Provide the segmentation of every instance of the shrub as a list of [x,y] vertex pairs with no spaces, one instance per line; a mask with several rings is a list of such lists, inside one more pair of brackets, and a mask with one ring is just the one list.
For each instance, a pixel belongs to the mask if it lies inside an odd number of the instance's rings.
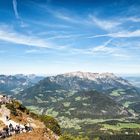
[[47,128],[48,128],[58,135],[61,135],[61,130],[59,125],[57,121],[57,120],[50,116],[42,115],[40,116],[41,122],[42,120]]
[[89,140],[89,138],[88,137],[78,136],[73,136],[69,134],[65,134],[67,133],[63,134],[59,139],[60,140]]
[[13,104],[8,104],[10,103],[6,104],[6,106],[11,112],[11,114],[15,115],[13,116],[18,116],[17,110],[16,109]]

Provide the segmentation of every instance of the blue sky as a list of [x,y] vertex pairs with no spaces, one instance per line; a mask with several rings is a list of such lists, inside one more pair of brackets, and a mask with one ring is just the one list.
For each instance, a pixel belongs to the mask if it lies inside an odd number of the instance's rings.
[[106,72],[130,74],[140,74],[140,4],[140,0],[67,0],[4,0],[0,2],[0,74],[10,74],[23,73],[27,74],[31,73],[40,74],[53,74],[74,71]]

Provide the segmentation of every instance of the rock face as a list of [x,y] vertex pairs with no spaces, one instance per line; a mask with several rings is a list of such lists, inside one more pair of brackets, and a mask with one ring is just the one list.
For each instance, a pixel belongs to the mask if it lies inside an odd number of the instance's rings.
[[72,73],[68,73],[60,75],[49,77],[48,78],[52,81],[50,82],[54,82],[60,85],[64,88],[76,90],[87,89],[87,90],[91,89],[106,90],[114,88],[125,88],[132,87],[132,86],[128,81],[116,76],[112,73],[104,73],[98,74],[100,73],[81,72],[70,72]]

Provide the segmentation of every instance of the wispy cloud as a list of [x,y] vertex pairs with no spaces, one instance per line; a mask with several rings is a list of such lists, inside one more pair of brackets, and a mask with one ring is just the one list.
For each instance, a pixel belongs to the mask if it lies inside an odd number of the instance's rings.
[[16,18],[19,22],[20,27],[24,27],[23,28],[28,26],[26,22],[25,24],[22,19],[19,15],[18,9],[17,6],[17,0],[13,0],[12,3],[13,1],[13,7],[14,13]]
[[93,35],[86,37],[89,38],[97,38],[109,36],[112,34],[100,34],[98,35]]
[[84,49],[73,48],[69,49],[71,53],[71,54],[75,55],[80,54],[93,56],[98,57],[106,57],[117,58],[121,59],[126,60],[130,59],[131,57],[127,51],[126,50],[115,45],[114,39],[110,39],[106,41],[102,44],[98,46],[95,46],[87,48],[88,49],[82,48]]
[[78,21],[76,17],[75,19],[74,15],[72,16],[71,16],[70,12],[61,8],[62,9],[55,9],[51,7],[42,5],[40,5],[40,8],[45,10],[46,11],[54,17],[58,19],[66,21],[72,23],[79,23],[79,21]]
[[114,52],[114,48],[112,48],[105,46],[98,46],[89,50],[91,53],[100,53],[109,54],[113,52]]
[[119,38],[129,38],[136,37],[140,37],[140,29],[133,31],[124,31],[126,30],[123,31],[111,33],[98,35],[89,36],[86,38],[92,38],[105,37]]
[[13,8],[15,15],[16,18],[19,19],[20,19],[17,8],[17,0],[13,0]]
[[70,26],[65,24],[55,23],[51,23],[47,21],[49,20],[40,21],[30,20],[26,20],[26,22],[33,24],[37,26],[44,27],[49,27],[54,29],[58,28],[63,29],[67,29],[72,27]]
[[119,53],[116,53],[112,54],[112,55],[119,58],[128,59],[130,58],[130,55]]
[[39,50],[35,49],[28,49],[30,50],[26,50],[25,53],[29,54],[41,52]]
[[73,39],[78,38],[85,37],[85,34],[66,34],[64,35],[57,35],[49,37],[48,40],[59,39]]
[[[56,12],[54,13],[53,13],[55,17],[60,18],[58,19],[64,20],[71,23],[80,23],[80,21],[77,19],[66,14],[64,14],[60,12]],[[84,21],[84,20],[83,19],[83,21]],[[81,23],[82,23],[83,22],[81,22]]]
[[108,36],[114,37],[118,37],[122,38],[125,37],[123,38],[136,37],[140,37],[140,30],[138,29],[139,30],[131,31],[124,31],[116,33],[111,34]]
[[[67,9],[63,10],[65,9],[58,9],[60,10],[56,9],[52,9],[48,7],[47,8],[45,7],[46,10],[54,17],[60,20],[70,23],[75,24],[87,26],[85,25],[92,25],[88,18],[86,17],[81,17],[75,14],[71,13],[72,12],[65,10]],[[44,6],[43,7],[44,9]]]
[[111,54],[117,50],[116,48],[110,47],[109,48],[111,41],[112,43],[112,39],[110,39],[106,41],[102,44],[98,46],[88,47],[90,48],[85,49],[71,48],[71,50],[70,51],[74,54],[87,54],[90,55],[88,54],[93,55],[99,54],[97,55],[102,54]]
[[38,38],[34,36],[23,35],[23,34],[15,32],[16,31],[12,31],[4,27],[5,28],[0,28],[0,40],[7,41],[5,42],[10,42],[12,43],[25,45],[30,46],[40,47],[47,48],[53,48],[51,43],[49,43],[46,41],[42,39]]
[[123,20],[127,21],[138,22],[140,22],[140,18],[138,17],[129,17]]
[[108,31],[110,31],[117,28],[118,26],[122,24],[120,21],[112,20],[108,20],[100,19],[94,16],[90,15],[89,16],[90,21],[91,19],[91,23],[92,21],[94,25],[95,24],[102,29]]
[[112,53],[117,49],[110,47],[109,46],[112,41],[112,39],[110,39],[108,40],[101,45],[99,46],[94,47],[89,49],[89,52],[94,53],[101,53],[108,54]]

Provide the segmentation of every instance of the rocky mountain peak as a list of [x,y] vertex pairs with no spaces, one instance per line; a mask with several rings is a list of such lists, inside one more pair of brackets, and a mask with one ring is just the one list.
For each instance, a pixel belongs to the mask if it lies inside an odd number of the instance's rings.
[[87,72],[75,71],[77,72],[72,72],[64,74],[63,76],[70,77],[80,77],[78,78],[93,80],[103,78],[108,78],[108,77],[112,78],[116,78],[116,76],[112,73],[107,73],[109,72],[105,73],[95,73]]

